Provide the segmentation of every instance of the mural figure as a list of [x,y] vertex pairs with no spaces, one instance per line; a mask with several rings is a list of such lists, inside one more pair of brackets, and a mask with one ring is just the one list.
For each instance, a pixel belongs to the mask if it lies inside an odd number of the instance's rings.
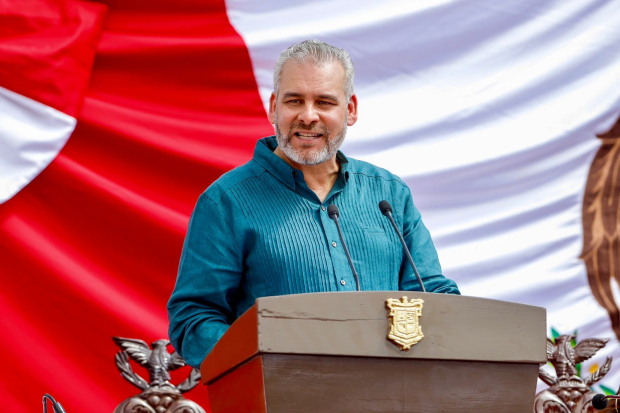
[[620,340],[620,310],[614,299],[611,287],[612,277],[620,285],[620,129],[620,118],[607,133],[597,136],[603,141],[593,161],[587,181],[584,196],[582,216],[584,231],[583,250],[581,256],[586,266],[589,284],[596,300],[608,312],[614,333]]

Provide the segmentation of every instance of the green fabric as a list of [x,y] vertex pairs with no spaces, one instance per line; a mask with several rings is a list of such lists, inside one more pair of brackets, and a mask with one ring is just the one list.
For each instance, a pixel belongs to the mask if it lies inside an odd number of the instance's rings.
[[302,172],[291,167],[272,151],[278,146],[275,136],[258,140],[252,161],[227,173],[211,185],[200,197],[191,218],[180,263],[177,283],[168,304],[170,325],[169,334],[173,346],[190,365],[197,367],[234,320],[252,306],[257,297],[316,292],[356,291],[356,284],[341,244],[335,223],[327,215],[327,206],[333,203],[338,206],[343,234],[359,276],[362,290],[421,290],[391,224],[380,212],[378,205],[383,198],[392,204],[394,219],[403,234],[428,291],[459,294],[456,284],[443,276],[431,237],[413,203],[409,189],[401,179],[385,170],[362,161],[344,157],[340,151],[337,156],[341,166],[340,176],[323,204],[306,184]]

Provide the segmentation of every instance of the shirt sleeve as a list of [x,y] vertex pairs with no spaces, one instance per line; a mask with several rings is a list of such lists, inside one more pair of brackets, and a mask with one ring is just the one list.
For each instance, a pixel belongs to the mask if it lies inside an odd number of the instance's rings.
[[225,332],[236,317],[235,296],[239,290],[242,277],[243,262],[241,250],[237,244],[226,213],[205,193],[199,199],[191,217],[180,262],[176,284],[167,306],[169,321],[169,337],[173,346],[189,365],[198,368],[206,356]]
[[[403,213],[403,237],[411,253],[413,260],[425,286],[427,292],[454,294],[461,294],[455,282],[443,276],[437,253],[429,232],[422,221],[421,214],[413,203],[411,195],[409,190],[407,190],[407,197]],[[403,262],[401,268],[401,276],[399,288],[406,291],[422,291],[419,283],[407,258],[406,254],[403,253]]]

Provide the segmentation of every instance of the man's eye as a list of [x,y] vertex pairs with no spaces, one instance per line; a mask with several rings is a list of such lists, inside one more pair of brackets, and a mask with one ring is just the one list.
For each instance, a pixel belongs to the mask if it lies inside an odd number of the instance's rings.
[[295,99],[287,101],[287,103],[292,104],[297,104],[301,103],[301,101],[297,99]]
[[323,101],[319,101],[318,104],[321,105],[332,105],[332,103],[331,102]]

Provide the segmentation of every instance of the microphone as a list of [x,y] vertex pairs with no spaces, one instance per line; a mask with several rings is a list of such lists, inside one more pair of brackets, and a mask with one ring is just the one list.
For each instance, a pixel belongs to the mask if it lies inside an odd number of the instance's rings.
[[54,398],[50,395],[46,393],[44,395],[42,399],[43,405],[43,409],[44,413],[47,413],[47,404],[46,399],[50,400],[52,403],[53,413],[66,413],[66,412],[62,405],[58,402],[56,402]]
[[419,283],[423,292],[427,292],[425,288],[419,273],[404,239],[397,226],[392,216],[392,208],[388,201],[382,200],[379,204],[380,212],[388,218],[397,234],[402,244],[407,257],[411,265]]
[[335,222],[344,251],[347,258],[356,282],[357,287],[357,291],[361,291],[359,277],[356,271],[350,255],[346,244],[344,240],[340,225],[338,220],[339,216],[339,211],[338,207],[334,204],[330,204],[327,209],[328,215]]
[[602,394],[596,394],[591,400],[592,404],[592,408],[593,407],[598,410],[602,410],[606,408],[608,404],[608,399],[616,400],[616,404],[619,399],[620,401],[620,396],[616,395],[608,395],[606,396]]

